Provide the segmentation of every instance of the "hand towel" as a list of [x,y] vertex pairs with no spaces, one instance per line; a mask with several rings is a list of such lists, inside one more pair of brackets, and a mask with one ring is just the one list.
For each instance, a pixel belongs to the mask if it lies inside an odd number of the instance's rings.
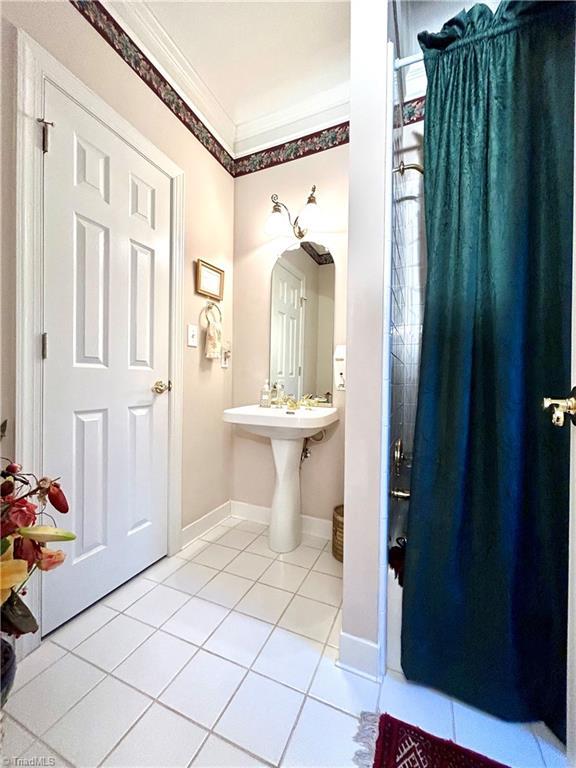
[[220,320],[215,317],[212,309],[209,309],[206,313],[207,324],[205,350],[205,356],[209,359],[217,359],[221,357],[222,345],[222,328]]

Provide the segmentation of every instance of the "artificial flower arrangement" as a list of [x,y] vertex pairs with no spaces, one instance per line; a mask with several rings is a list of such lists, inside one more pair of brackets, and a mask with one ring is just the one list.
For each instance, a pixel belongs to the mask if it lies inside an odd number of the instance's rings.
[[[36,632],[38,628],[37,621],[22,599],[28,581],[36,570],[49,571],[62,564],[66,556],[63,551],[46,546],[49,542],[68,541],[75,539],[75,534],[57,527],[54,519],[47,509],[48,505],[64,515],[69,511],[68,503],[57,479],[44,478],[38,479],[35,475],[23,473],[21,465],[2,459],[5,465],[0,475],[0,631],[16,638],[23,634]],[[48,518],[53,525],[44,524],[44,518]]]

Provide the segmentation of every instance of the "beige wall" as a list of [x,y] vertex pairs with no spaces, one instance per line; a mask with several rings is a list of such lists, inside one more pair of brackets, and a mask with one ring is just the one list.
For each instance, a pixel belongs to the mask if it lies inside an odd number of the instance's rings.
[[[9,297],[14,291],[14,191],[15,175],[14,150],[14,118],[16,25],[24,30],[185,171],[185,240],[184,321],[197,323],[205,301],[194,293],[192,263],[198,256],[226,269],[226,292],[223,304],[224,339],[232,339],[234,181],[230,176],[74,8],[67,0],[55,2],[8,2],[2,4],[2,169],[3,209],[0,273],[2,277],[2,338],[0,387],[2,416],[14,421],[14,319]],[[232,370],[221,370],[218,362],[204,360],[200,349],[186,349],[184,355],[184,381],[174,385],[184,387],[183,492],[183,527],[230,499],[231,431],[222,424],[222,410],[232,403]],[[2,445],[2,454],[12,449],[11,439]]]
[[[264,226],[271,208],[270,195],[275,192],[296,215],[303,205],[313,183],[318,187],[317,196],[324,218],[323,232],[315,235],[313,239],[325,245],[332,253],[335,261],[335,307],[334,344],[344,344],[346,340],[346,290],[348,191],[348,146],[343,146],[237,179],[235,193],[234,314],[235,343],[233,352],[234,382],[233,400],[235,405],[256,403],[269,368],[269,324],[271,272],[276,261],[289,244],[285,239],[270,240],[264,233]],[[345,393],[335,393],[335,404],[342,409],[340,425],[330,434],[327,443],[312,448],[312,457],[305,462],[302,469],[302,501],[304,514],[322,518],[330,518],[334,506],[343,502],[344,431],[343,426]],[[269,507],[273,498],[274,471],[269,441],[235,429],[233,440],[233,465],[232,496],[234,500]]]

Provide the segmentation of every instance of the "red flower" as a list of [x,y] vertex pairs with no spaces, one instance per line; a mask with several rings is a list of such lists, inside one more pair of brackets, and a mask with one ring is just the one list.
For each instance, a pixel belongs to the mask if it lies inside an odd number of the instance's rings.
[[26,560],[28,564],[28,569],[29,571],[32,567],[41,556],[41,548],[39,544],[32,540],[19,537],[15,539],[13,547],[13,553],[14,559],[19,559]]
[[18,526],[7,518],[2,518],[0,521],[0,538],[4,538],[13,534],[17,530]]
[[29,527],[35,524],[36,520],[36,511],[37,507],[33,504],[25,499],[17,499],[12,502],[8,512],[8,518],[17,528],[24,527]]
[[43,571],[49,571],[59,566],[64,562],[66,555],[62,550],[52,550],[45,547],[41,547],[40,552],[40,558],[37,563],[38,568]]
[[67,513],[69,510],[68,502],[58,482],[52,482],[48,491],[48,499],[54,508],[61,513]]
[[16,463],[12,462],[6,466],[4,471],[9,474],[12,475],[17,474],[22,470],[22,466]]
[[4,498],[12,494],[14,490],[14,481],[10,478],[3,481],[0,485],[0,496]]

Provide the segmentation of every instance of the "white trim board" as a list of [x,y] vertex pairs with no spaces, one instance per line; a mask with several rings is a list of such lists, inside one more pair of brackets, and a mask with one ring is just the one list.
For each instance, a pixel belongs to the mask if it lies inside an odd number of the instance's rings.
[[[576,767],[576,434],[572,427],[567,427],[571,430],[570,459],[569,544],[569,562],[568,585],[569,583],[567,628],[568,646],[567,671],[567,748],[568,764]],[[576,382],[576,156],[575,154],[574,175],[573,243],[572,276],[572,336],[571,365],[572,383]],[[575,120],[576,118],[576,102],[575,104]]]
[[221,104],[216,94],[209,88],[165,30],[149,6],[141,2],[132,2],[116,4],[103,0],[104,7],[187,104],[234,159],[263,150],[349,120],[349,82],[344,82],[289,107],[252,120],[236,124]]
[[[170,396],[168,481],[169,495],[167,499],[168,517],[167,551],[170,556],[180,549],[181,529],[181,488],[183,345],[182,292],[184,253],[184,175],[181,169],[24,32],[18,29],[17,88],[16,100],[17,118],[17,164],[16,317],[16,420],[15,453],[23,465],[42,473],[42,401],[43,375],[40,342],[43,326],[43,158],[40,127],[36,119],[44,116],[45,83],[49,82],[79,104],[167,176],[171,180],[170,344],[170,379],[175,385]],[[35,616],[42,620],[40,578],[33,577],[30,582],[27,601]],[[27,635],[17,642],[18,655],[24,655],[39,645],[41,637],[39,633]]]
[[117,4],[104,0],[102,4],[110,15],[115,19],[125,32],[176,91],[183,100],[194,112],[229,154],[233,155],[233,150],[236,127],[214,94],[192,67],[180,49],[176,46],[162,26],[151,9],[144,3],[136,2]]
[[197,520],[189,524],[182,529],[180,539],[180,549],[184,548],[230,515],[231,502],[228,501],[207,513]]
[[[378,682],[382,680],[384,671],[381,665],[381,650],[380,645],[372,642],[360,637],[341,631],[340,636],[338,666],[344,669],[349,670]],[[345,658],[345,662],[340,660]]]
[[[233,500],[224,503],[183,528],[181,534],[181,549],[186,546],[227,517],[231,516],[266,524],[270,521],[271,508]],[[302,533],[330,539],[332,535],[332,522],[328,520],[302,515]]]
[[[270,523],[271,508],[235,500],[230,500],[230,513],[232,516],[239,517],[266,524]],[[306,515],[302,515],[302,533],[329,539],[332,537],[332,520],[318,518]]]

